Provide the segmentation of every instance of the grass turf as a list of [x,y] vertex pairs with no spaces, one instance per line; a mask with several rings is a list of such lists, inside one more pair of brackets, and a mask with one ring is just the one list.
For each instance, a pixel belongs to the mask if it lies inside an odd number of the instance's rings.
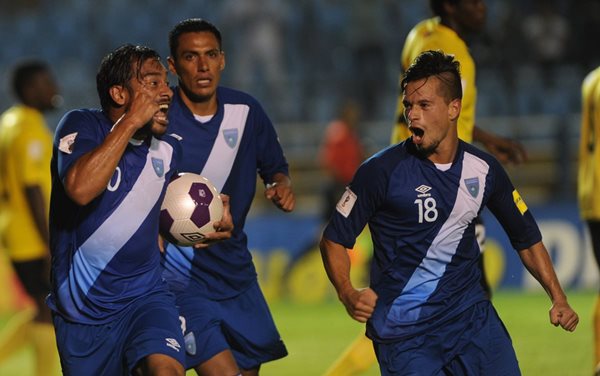
[[[592,374],[592,328],[591,321],[595,292],[572,291],[568,293],[571,305],[576,309],[580,317],[580,324],[573,334],[554,327],[548,321],[549,301],[543,292],[500,291],[495,294],[493,301],[512,337],[523,375],[574,376],[586,376]],[[320,376],[356,336],[363,330],[363,326],[349,318],[341,304],[335,301],[311,305],[293,303],[283,300],[271,303],[272,312],[290,354],[286,358],[265,364],[261,372],[261,376]],[[0,365],[0,376],[28,376],[33,374],[31,349],[25,348]],[[374,364],[363,376],[379,375],[378,368]],[[5,318],[0,318],[0,323],[4,323]],[[190,376],[196,373],[188,372]]]

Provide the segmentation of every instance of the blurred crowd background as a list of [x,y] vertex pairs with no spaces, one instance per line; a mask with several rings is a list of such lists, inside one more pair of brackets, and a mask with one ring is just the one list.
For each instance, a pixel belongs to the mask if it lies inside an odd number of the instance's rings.
[[[361,133],[369,150],[374,151],[388,143],[396,104],[400,55],[407,32],[419,21],[430,16],[427,0],[170,0],[106,0],[101,2],[73,0],[0,0],[0,71],[3,75],[0,97],[0,110],[7,108],[13,101],[6,78],[9,67],[22,58],[37,57],[48,61],[56,74],[64,99],[63,107],[52,115],[48,122],[54,127],[63,113],[72,108],[98,106],[95,85],[96,68],[105,52],[125,43],[145,44],[158,50],[165,58],[168,54],[167,33],[177,21],[191,17],[203,17],[215,23],[222,30],[227,63],[222,84],[250,92],[260,100],[276,125],[296,176],[298,193],[307,197],[314,193],[315,179],[321,179],[314,156],[326,124],[334,118],[340,105],[350,98],[357,100],[362,116]],[[509,171],[518,185],[524,185],[530,201],[574,200],[576,147],[578,142],[581,83],[586,74],[600,63],[600,50],[593,45],[600,37],[600,0],[487,0],[488,18],[485,33],[469,41],[477,64],[478,101],[477,114],[479,126],[522,140],[530,152],[530,163]]]

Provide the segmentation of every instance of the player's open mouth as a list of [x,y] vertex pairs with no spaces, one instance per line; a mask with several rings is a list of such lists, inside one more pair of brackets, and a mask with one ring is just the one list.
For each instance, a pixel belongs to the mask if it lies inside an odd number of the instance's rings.
[[412,138],[414,143],[419,144],[421,143],[424,135],[424,131],[423,129],[412,126],[410,126],[409,129],[412,132],[413,136]]
[[167,103],[164,103],[159,105],[159,109],[160,110],[155,113],[154,118],[155,120],[165,124],[168,123],[167,114],[169,106]]
[[207,78],[204,78],[196,80],[196,83],[201,86],[205,86],[210,85],[211,81],[211,79]]

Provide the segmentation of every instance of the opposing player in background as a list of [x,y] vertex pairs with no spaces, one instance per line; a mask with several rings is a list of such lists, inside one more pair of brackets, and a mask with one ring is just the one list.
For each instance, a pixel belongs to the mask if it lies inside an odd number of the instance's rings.
[[273,125],[259,103],[248,94],[220,86],[219,82],[225,63],[220,31],[212,24],[202,19],[188,19],[176,24],[169,34],[170,56],[168,60],[170,71],[177,76],[178,81],[169,115],[169,132],[180,136],[183,149],[181,171],[198,173],[208,178],[218,189],[231,197],[230,204],[234,227],[231,239],[215,244],[200,252],[169,244],[164,254],[165,276],[177,297],[177,304],[186,324],[185,347],[187,355],[186,368],[194,368],[199,375],[258,375],[261,364],[288,355],[275,325],[264,297],[258,284],[256,271],[248,247],[244,224],[255,194],[258,173],[266,186],[265,197],[286,213],[292,211],[295,203],[287,163]]
[[[596,68],[585,77],[582,86],[582,110],[578,170],[578,198],[581,217],[586,222],[590,235],[592,248],[599,271],[600,268],[600,146],[600,68]],[[593,317],[595,374],[600,376],[600,291],[596,301]]]
[[50,241],[52,256],[52,292],[47,301],[54,312],[53,317],[63,372],[67,375],[184,375],[183,335],[175,300],[162,276],[158,236],[159,211],[166,186],[181,155],[181,148],[176,138],[165,134],[168,122],[167,113],[173,95],[167,81],[167,71],[156,52],[144,46],[123,45],[104,57],[96,77],[97,89],[102,109],[81,109],[68,112],[59,123],[54,140],[52,164],[52,192],[50,208]]
[[[6,110],[0,118],[0,250],[6,250],[18,278],[35,303],[37,311],[32,321],[16,328],[9,322],[7,326],[14,333],[0,343],[0,360],[19,348],[18,343],[27,342],[34,346],[36,375],[47,375],[59,372],[60,368],[50,310],[45,303],[45,299],[50,290],[50,262],[48,224],[48,216],[51,180],[49,168],[52,150],[52,134],[44,119],[44,113],[53,110],[60,101],[57,84],[48,64],[38,60],[26,60],[15,65],[11,77],[12,88],[19,103]],[[24,311],[17,314],[16,318],[29,313]]]
[[[462,88],[458,61],[440,51],[427,51],[418,56],[401,79],[402,100],[411,137],[376,154],[359,168],[322,235],[321,250],[326,271],[349,315],[357,321],[367,323],[367,335],[373,342],[382,375],[426,374],[485,375],[519,375],[520,371],[510,337],[480,283],[481,273],[478,262],[480,252],[475,233],[475,220],[481,210],[487,206],[502,225],[525,267],[545,289],[552,303],[549,315],[551,324],[572,332],[578,324],[578,316],[571,308],[557,278],[537,225],[531,213],[497,160],[458,138],[457,124],[461,109]],[[370,227],[374,249],[369,288],[355,289],[350,279],[350,262],[346,249],[353,248],[355,240],[366,224]]]

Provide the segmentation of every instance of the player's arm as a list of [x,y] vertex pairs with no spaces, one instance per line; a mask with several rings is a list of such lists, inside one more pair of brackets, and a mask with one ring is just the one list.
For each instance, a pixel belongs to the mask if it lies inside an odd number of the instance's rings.
[[552,304],[550,311],[550,320],[552,324],[556,326],[560,325],[564,329],[568,331],[574,331],[579,321],[578,315],[569,305],[565,294],[556,275],[549,255],[543,243],[541,241],[528,248],[519,251],[519,255],[523,264],[534,278],[540,283],[550,297]]
[[104,191],[118,164],[130,140],[136,132],[146,124],[159,109],[159,105],[150,93],[145,90],[137,91],[129,109],[115,124],[112,130],[99,146],[79,158],[71,167],[67,173],[64,180],[65,191],[73,201],[80,205],[86,205]]
[[337,243],[323,237],[320,242],[320,248],[324,266],[329,279],[337,291],[338,297],[345,307],[350,316],[357,321],[364,323],[370,318],[374,310],[377,298],[376,294],[371,288],[358,289],[354,288],[351,282],[350,275],[350,259],[346,249],[343,245]]
[[221,193],[220,196],[223,203],[223,214],[221,220],[214,223],[215,232],[210,233],[206,234],[204,239],[201,242],[194,245],[194,248],[198,249],[203,248],[209,247],[213,243],[231,238],[234,227],[233,221],[230,210],[230,198],[228,195]]
[[47,246],[49,243],[49,232],[47,216],[47,202],[46,204],[40,185],[26,185],[24,190],[26,201],[29,208],[36,227],[44,242]]
[[479,142],[493,155],[503,164],[509,163],[510,164],[519,164],[527,160],[527,154],[522,144],[515,140],[503,137],[484,130],[475,125],[473,129],[473,141]]
[[294,209],[295,203],[295,197],[292,188],[291,178],[283,173],[276,173],[273,177],[271,183],[266,184],[265,197],[270,200],[280,209],[286,212],[290,212]]

